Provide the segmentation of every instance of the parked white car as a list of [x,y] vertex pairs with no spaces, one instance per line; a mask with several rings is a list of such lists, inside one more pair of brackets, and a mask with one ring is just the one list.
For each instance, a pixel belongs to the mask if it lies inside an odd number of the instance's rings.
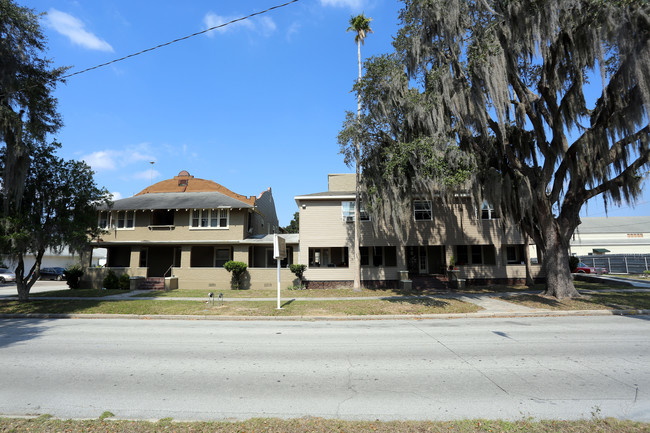
[[14,273],[8,269],[4,268],[0,268],[0,284],[8,282],[14,282],[16,281],[16,277]]

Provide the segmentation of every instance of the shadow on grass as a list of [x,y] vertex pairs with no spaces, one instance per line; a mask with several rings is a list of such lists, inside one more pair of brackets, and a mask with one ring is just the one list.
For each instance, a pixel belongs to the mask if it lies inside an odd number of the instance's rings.
[[103,301],[93,300],[41,300],[33,299],[28,302],[8,301],[0,301],[0,314],[66,314],[83,313],[85,310],[99,305]]
[[285,308],[284,307],[292,304],[296,299],[294,298],[295,299],[291,299],[285,302],[281,305],[281,308]]
[[422,306],[429,307],[441,308],[445,308],[450,305],[448,302],[439,299],[435,299],[427,297],[419,297],[415,298],[411,297],[400,298],[394,297],[387,297],[383,300],[393,303],[405,303]]
[[46,292],[42,292],[30,294],[30,298],[55,297],[101,297],[125,294],[129,292],[128,290],[112,290],[90,289],[66,289],[64,290],[59,290]]
[[561,301],[551,298],[533,294],[521,294],[514,297],[506,297],[500,298],[507,301],[509,300],[513,300],[525,302],[532,302],[542,304],[547,307],[552,308],[558,308],[564,305]]

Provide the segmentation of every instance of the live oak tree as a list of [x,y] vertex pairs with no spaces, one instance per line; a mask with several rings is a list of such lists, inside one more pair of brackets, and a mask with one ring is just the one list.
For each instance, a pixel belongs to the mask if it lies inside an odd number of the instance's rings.
[[[560,298],[577,296],[568,267],[569,241],[580,221],[580,209],[589,200],[600,196],[606,205],[636,202],[650,161],[648,113],[650,93],[650,2],[643,0],[404,0],[400,30],[394,42],[395,53],[368,60],[364,79],[355,87],[363,102],[362,122],[352,122],[350,114],[338,139],[344,143],[362,136],[364,177],[367,189],[395,199],[426,187],[468,187],[478,204],[485,200],[517,224],[540,248],[547,280],[545,294]],[[384,217],[400,219],[389,209]]]
[[56,132],[61,126],[61,120],[56,108],[56,100],[52,95],[55,85],[67,68],[53,68],[51,61],[44,56],[45,47],[45,39],[39,24],[39,16],[33,10],[21,7],[9,0],[0,0],[0,144],[4,148],[5,158],[2,175],[3,207],[5,215],[22,205],[22,196],[29,165],[29,159],[34,147],[45,143],[48,134]]
[[[48,145],[49,136],[58,131],[62,124],[53,93],[56,84],[61,80],[66,68],[54,68],[51,61],[45,57],[45,38],[40,28],[39,17],[33,10],[19,6],[10,0],[0,0],[0,175],[2,180],[0,218],[0,251],[18,265],[15,270],[20,301],[28,300],[29,291],[39,275],[41,260],[46,249],[51,248],[55,250],[67,245],[73,250],[81,250],[97,226],[93,204],[103,198],[105,191],[98,189],[94,183],[90,169],[81,162],[61,160],[53,152],[58,145]],[[25,269],[24,257],[32,253],[37,261],[31,269]]]
[[[18,211],[14,210],[7,218],[3,215],[5,222],[0,232],[0,245],[5,255],[9,255],[16,264],[15,271],[19,301],[28,301],[30,288],[39,279],[41,261],[46,250],[60,251],[65,245],[73,252],[83,253],[90,238],[99,234],[97,219],[96,206],[101,203],[107,203],[108,192],[96,186],[91,169],[83,162],[71,160],[67,161],[54,155],[57,144],[36,147],[32,152],[29,169],[25,181],[22,205]],[[36,262],[30,268],[25,268],[25,258],[29,255],[33,256]],[[2,155],[0,166],[4,168],[4,155]]]

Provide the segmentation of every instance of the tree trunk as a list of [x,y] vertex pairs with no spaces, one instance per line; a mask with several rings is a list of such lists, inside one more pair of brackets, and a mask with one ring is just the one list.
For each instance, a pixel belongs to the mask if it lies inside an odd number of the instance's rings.
[[542,233],[543,239],[545,244],[544,259],[543,265],[546,273],[546,289],[542,294],[555,297],[558,299],[578,297],[581,295],[575,288],[569,267],[569,255],[567,242],[563,242],[556,221],[551,217],[551,222],[547,224]]
[[532,276],[532,273],[530,260],[529,239],[528,235],[524,234],[524,258],[526,277],[526,287],[534,287],[534,280]]
[[[353,257],[354,261],[353,276],[353,291],[361,291],[361,276],[360,253],[360,168],[360,142],[356,142],[355,157],[356,174],[355,181],[355,209],[354,232],[354,246]],[[358,48],[358,60],[359,76],[358,81],[360,82],[362,77],[361,72],[361,63],[360,42],[357,42]],[[361,115],[361,102],[360,95],[358,95],[357,120],[359,120]]]
[[18,264],[15,271],[16,278],[16,282],[18,297],[19,302],[25,302],[29,301],[29,292],[32,286],[28,284],[29,280],[29,274],[26,278],[24,275],[24,263],[22,255],[18,258]]

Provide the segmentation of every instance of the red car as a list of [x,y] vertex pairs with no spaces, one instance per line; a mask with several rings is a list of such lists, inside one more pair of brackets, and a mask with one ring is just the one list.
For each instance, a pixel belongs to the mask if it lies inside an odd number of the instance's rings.
[[575,273],[598,274],[604,274],[608,273],[608,269],[607,268],[599,267],[593,267],[589,266],[582,262],[579,262],[578,265],[573,272]]

